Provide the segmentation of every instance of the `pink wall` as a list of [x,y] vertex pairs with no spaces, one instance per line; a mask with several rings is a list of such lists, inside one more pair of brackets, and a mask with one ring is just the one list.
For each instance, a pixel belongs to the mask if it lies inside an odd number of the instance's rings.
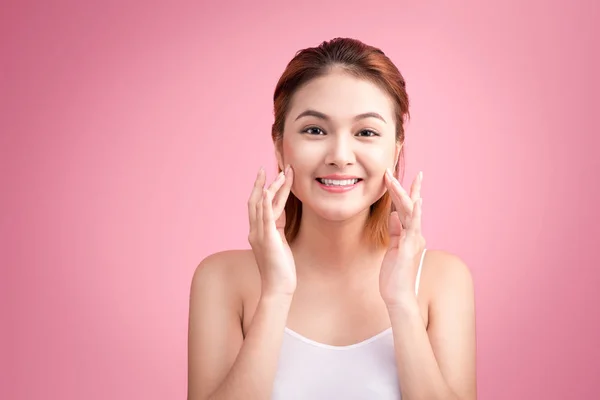
[[336,36],[352,36],[383,48],[405,73],[413,106],[407,146],[407,177],[424,170],[425,231],[429,246],[458,252],[472,268],[477,290],[478,332],[478,374],[480,399],[591,399],[600,396],[599,242],[598,73],[598,7],[592,0],[570,5],[544,1],[449,2],[363,1],[308,1],[266,3],[267,11],[259,11],[257,3],[220,1],[214,6],[134,1],[91,1],[5,5],[0,16],[0,105],[2,289],[8,320],[3,317],[2,388],[7,399],[180,399],[185,397],[187,304],[191,276],[198,262],[211,252],[232,247],[246,247],[246,200],[259,164],[275,165],[269,136],[272,114],[271,93],[280,73],[297,50]]

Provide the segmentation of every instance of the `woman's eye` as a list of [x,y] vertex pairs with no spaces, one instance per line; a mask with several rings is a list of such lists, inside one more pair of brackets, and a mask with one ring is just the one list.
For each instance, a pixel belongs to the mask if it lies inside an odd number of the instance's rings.
[[[310,127],[303,130],[302,133],[305,133],[311,135],[324,135],[325,133],[321,128],[315,127]],[[379,134],[369,129],[366,129],[359,131],[358,136],[365,137],[372,137],[379,136]]]
[[313,135],[319,135],[324,133],[320,128],[316,127],[309,127],[302,131],[303,133],[307,133]]
[[379,136],[377,133],[371,130],[367,129],[360,131],[358,135],[360,136],[364,136],[369,137]]

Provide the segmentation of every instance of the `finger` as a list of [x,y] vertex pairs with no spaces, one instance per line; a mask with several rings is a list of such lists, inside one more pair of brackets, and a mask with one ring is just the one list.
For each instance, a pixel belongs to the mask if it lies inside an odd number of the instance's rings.
[[260,194],[260,198],[256,203],[256,221],[255,226],[257,233],[258,238],[262,239],[264,234],[263,213],[263,204],[265,195],[264,194],[265,190],[263,189]]
[[285,207],[285,205],[289,196],[293,182],[293,169],[288,165],[284,172],[284,180],[282,185],[279,189],[274,196],[273,206],[273,210],[274,218],[278,219],[281,215]]
[[395,205],[397,210],[401,213],[401,219],[406,219],[406,217],[412,214],[413,203],[410,198],[408,194],[400,184],[397,179],[393,176],[389,170],[387,170],[386,175],[386,184],[390,192]]
[[284,242],[286,242],[285,233],[286,219],[286,215],[285,210],[284,208],[278,218],[277,216],[275,223],[276,227],[276,228],[279,232]]
[[410,223],[409,231],[413,234],[417,235],[421,234],[422,209],[422,205],[423,199],[419,197],[415,203],[413,216],[412,217]]
[[421,233],[420,232],[420,219],[417,215],[418,211],[418,206],[420,199],[417,199],[414,204],[414,211],[413,213],[407,221],[407,225],[405,225],[407,229],[407,234],[412,237],[416,236]]
[[413,203],[418,199],[419,199],[421,194],[422,178],[423,174],[421,170],[417,175],[417,176],[413,181],[412,186],[411,184],[410,198],[412,199]]
[[403,217],[407,214],[407,201],[403,201],[403,199],[399,193],[393,188],[392,184],[391,183],[389,187],[388,185],[388,190],[391,196],[393,204],[394,204],[396,210],[402,213]]
[[281,171],[274,180],[269,186],[267,190],[270,192],[271,198],[273,198],[273,197],[285,182],[285,178],[284,171]]
[[254,184],[252,191],[248,200],[248,206],[249,222],[251,227],[254,226],[257,216],[256,212],[257,208],[256,207],[261,197],[262,190],[264,186],[265,182],[265,176],[264,169],[261,167],[258,172]]
[[263,234],[269,233],[273,226],[274,222],[272,206],[272,196],[269,190],[265,189],[263,192],[262,209],[263,221],[262,219],[263,230]]
[[390,248],[395,248],[399,246],[400,238],[402,232],[402,228],[400,220],[397,211],[393,211],[389,216],[388,225],[388,230],[390,237]]
[[396,205],[399,210],[405,209],[412,212],[412,205],[413,203],[409,195],[399,182],[388,169],[386,174],[387,178],[386,182],[390,191],[395,195],[399,202],[400,203]]

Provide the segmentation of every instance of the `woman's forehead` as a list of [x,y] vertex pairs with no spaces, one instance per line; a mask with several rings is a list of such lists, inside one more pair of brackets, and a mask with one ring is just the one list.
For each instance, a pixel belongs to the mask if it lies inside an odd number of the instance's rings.
[[388,94],[372,82],[354,77],[346,73],[335,73],[314,79],[297,90],[292,99],[289,115],[294,121],[299,115],[307,110],[313,110],[326,115],[335,120],[352,120],[356,115],[367,113],[376,113],[380,115],[387,121],[392,121],[394,109],[392,100]]

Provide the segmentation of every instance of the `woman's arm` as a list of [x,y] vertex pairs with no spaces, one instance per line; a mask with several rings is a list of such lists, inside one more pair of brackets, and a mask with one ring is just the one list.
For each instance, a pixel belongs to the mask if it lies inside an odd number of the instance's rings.
[[206,258],[199,266],[193,277],[190,296],[188,351],[188,400],[227,399],[266,399],[270,398],[286,321],[292,298],[276,297],[264,297],[260,299],[247,335],[243,339],[241,316],[241,299],[233,294],[231,274],[227,274],[227,265],[224,265],[223,253]]
[[415,297],[407,298],[405,302],[388,310],[392,325],[400,385],[403,399],[411,400],[424,399],[457,400],[476,400],[476,349],[474,292],[471,274],[465,264],[457,257],[447,253],[443,253],[430,260],[435,267],[436,281],[432,302],[429,309],[429,327],[425,328]]

